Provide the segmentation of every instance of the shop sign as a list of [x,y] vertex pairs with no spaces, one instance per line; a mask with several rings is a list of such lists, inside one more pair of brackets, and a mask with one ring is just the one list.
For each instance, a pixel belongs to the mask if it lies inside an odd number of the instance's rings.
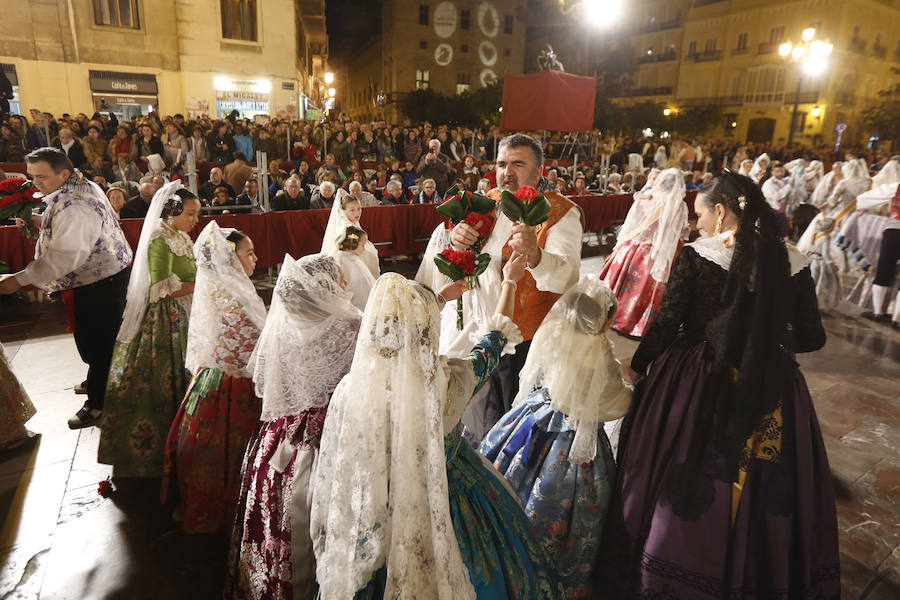
[[93,92],[157,96],[158,88],[155,75],[138,73],[124,73],[118,72],[89,70],[89,77],[90,87]]

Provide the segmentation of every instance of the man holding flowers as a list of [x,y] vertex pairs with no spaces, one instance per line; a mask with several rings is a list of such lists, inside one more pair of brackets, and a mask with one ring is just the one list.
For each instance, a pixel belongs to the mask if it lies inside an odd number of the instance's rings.
[[87,381],[88,400],[75,416],[68,420],[72,429],[93,425],[101,415],[113,347],[123,313],[132,257],[132,253],[110,204],[102,190],[83,176],[64,153],[55,148],[46,147],[36,149],[25,157],[28,172],[47,206],[39,222],[40,230],[35,249],[35,259],[20,272],[0,276],[0,294],[10,294],[29,284],[51,292],[73,291],[73,304],[75,319],[75,341],[81,357],[89,366]]
[[[461,251],[480,244],[480,252],[490,256],[490,261],[477,278],[476,286],[462,298],[462,328],[451,327],[449,319],[442,323],[441,351],[450,356],[465,356],[496,306],[503,285],[516,287],[514,322],[519,326],[525,341],[516,346],[515,354],[504,356],[491,379],[487,413],[483,425],[487,431],[496,419],[508,410],[518,391],[518,374],[527,356],[533,334],[557,298],[579,279],[583,225],[582,212],[576,204],[556,193],[538,194],[537,189],[541,176],[543,154],[540,144],[528,135],[513,134],[500,141],[496,166],[498,188],[488,194],[496,202],[491,221],[474,215],[453,225],[449,231],[442,225],[433,234],[428,250],[437,254],[444,250]],[[524,255],[529,265],[525,276],[519,283],[503,281],[502,266],[514,254]],[[416,278],[422,283],[433,286],[440,279],[435,279],[436,268],[427,254]],[[479,438],[484,432],[478,427],[471,435]]]

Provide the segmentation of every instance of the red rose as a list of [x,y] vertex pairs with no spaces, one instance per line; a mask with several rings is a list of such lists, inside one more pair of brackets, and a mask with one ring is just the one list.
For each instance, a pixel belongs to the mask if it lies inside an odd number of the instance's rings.
[[524,202],[529,202],[535,198],[539,195],[538,191],[532,186],[521,186],[518,190],[515,195],[518,199]]
[[28,180],[20,178],[8,178],[0,182],[0,192],[7,193],[13,192],[23,185]]

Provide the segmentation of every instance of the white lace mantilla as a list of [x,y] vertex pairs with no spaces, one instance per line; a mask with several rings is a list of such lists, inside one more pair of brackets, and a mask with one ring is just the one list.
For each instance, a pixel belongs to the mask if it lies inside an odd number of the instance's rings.
[[[705,236],[688,245],[700,256],[728,271],[735,251],[733,245],[726,247],[724,242],[730,237],[731,231],[714,236]],[[791,269],[791,276],[795,275],[810,265],[808,258],[791,245],[786,245]]]

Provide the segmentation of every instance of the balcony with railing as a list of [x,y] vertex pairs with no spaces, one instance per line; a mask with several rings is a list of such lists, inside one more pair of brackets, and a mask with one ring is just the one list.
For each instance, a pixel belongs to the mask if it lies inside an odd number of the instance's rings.
[[681,15],[680,10],[676,17],[667,21],[650,23],[638,29],[638,34],[644,34],[675,29],[680,27],[680,19]]
[[659,54],[644,54],[638,58],[638,64],[646,64],[676,60],[677,58],[677,54],[673,49]]
[[857,53],[864,54],[867,45],[867,41],[856,38],[850,40],[849,47],[849,51]]
[[778,48],[781,42],[770,42],[766,43],[759,43],[758,48],[757,54],[762,55],[769,54],[773,54],[778,52]]
[[738,55],[746,54],[750,53],[748,47],[738,47],[733,49],[732,48],[731,54],[734,55]]
[[743,97],[739,95],[734,96],[702,97],[685,98],[678,100],[678,104],[684,107],[703,106],[741,106],[743,103]]
[[633,88],[615,97],[630,97],[653,96],[660,96],[671,95],[674,89],[670,86],[654,87],[656,88],[645,87]]
[[[800,91],[798,103],[801,104],[814,104],[818,103],[819,95],[819,91]],[[796,93],[786,93],[784,96],[784,104],[793,104],[796,98],[798,97]]]
[[722,53],[719,49],[715,51],[706,51],[696,54],[692,57],[695,62],[705,62],[721,60]]
[[872,49],[871,56],[876,58],[885,59],[887,54],[887,47],[881,45],[875,44]]

